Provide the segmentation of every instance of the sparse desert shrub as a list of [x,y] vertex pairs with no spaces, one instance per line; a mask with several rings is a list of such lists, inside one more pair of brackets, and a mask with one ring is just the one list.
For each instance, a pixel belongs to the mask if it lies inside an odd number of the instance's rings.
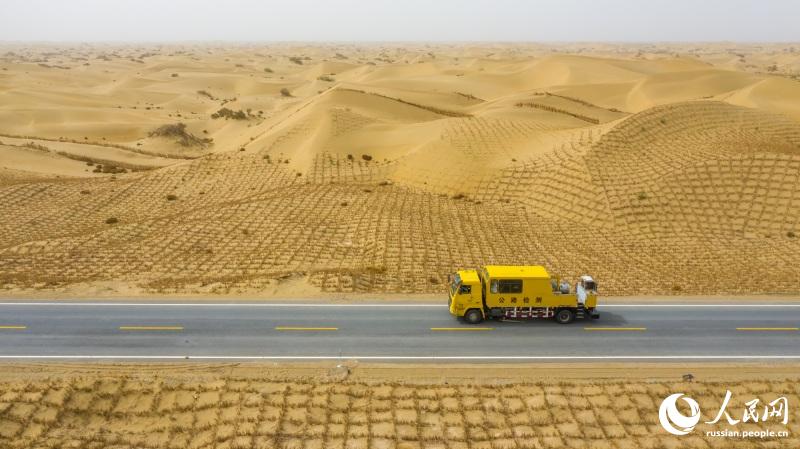
[[317,79],[321,81],[330,82],[334,82],[335,80],[332,76],[326,75],[322,75],[317,78]]
[[467,93],[459,92],[454,92],[458,95],[471,100],[480,101],[485,101],[471,94]]
[[290,91],[288,90],[290,89],[283,87],[285,88],[281,88],[280,93],[283,97],[290,97],[292,96]]
[[373,158],[372,156],[367,154],[363,154],[362,157],[363,160],[368,162],[372,160]]
[[263,69],[263,71],[266,73],[274,73],[274,72],[271,68],[268,67]]
[[216,112],[211,115],[211,119],[217,119],[221,118],[237,120],[246,120],[249,118],[245,111],[239,110],[235,111],[226,107],[223,107]]
[[459,193],[452,196],[452,199],[458,200],[463,199],[466,197],[463,193]]
[[202,96],[206,97],[212,100],[217,100],[217,98],[207,91],[203,90],[198,90],[197,93],[198,94]]
[[171,76],[172,77],[174,78],[180,76],[176,73],[172,73]]
[[169,194],[165,196],[168,201],[174,201],[178,199],[178,197],[174,194]]
[[44,145],[38,144],[34,142],[29,142],[22,145],[23,147],[36,150],[38,151],[47,152],[51,152],[50,148]]
[[299,65],[303,65],[303,61],[300,57],[292,56],[294,57],[289,57],[289,60],[294,63]]
[[106,163],[105,165],[97,164],[92,172],[96,173],[115,174],[121,173],[125,173],[128,171],[124,168],[120,167],[110,164]]
[[348,154],[347,157],[347,159],[351,161],[355,159],[354,158],[352,154]]
[[524,107],[533,108],[559,114],[567,115],[586,122],[594,124],[598,124],[600,123],[599,119],[576,113],[563,109],[554,107],[547,104],[532,102],[521,102],[516,104],[516,107]]
[[164,125],[152,131],[147,135],[150,137],[159,137],[174,138],[179,145],[186,147],[199,147],[204,148],[212,143],[212,139],[198,137],[188,132],[186,124],[182,123],[172,124]]
[[114,217],[110,217],[105,220],[105,223],[111,225],[111,224],[115,224],[119,222],[118,218]]
[[794,238],[796,237],[796,233],[793,231],[788,231],[786,234],[787,237],[790,238]]
[[429,106],[407,101],[400,98],[393,97],[357,89],[342,88],[341,91],[357,92],[362,94],[366,94],[388,99],[402,103],[411,106],[432,112],[441,115],[452,117],[470,117],[473,115],[456,111],[445,110],[437,107]]
[[640,200],[646,200],[648,197],[646,192],[642,191],[637,194],[637,199]]

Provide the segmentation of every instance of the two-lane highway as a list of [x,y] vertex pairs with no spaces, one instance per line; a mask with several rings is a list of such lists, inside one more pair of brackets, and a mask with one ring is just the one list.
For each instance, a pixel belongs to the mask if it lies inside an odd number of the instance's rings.
[[393,303],[389,304],[237,303],[4,302],[0,304],[0,359],[105,359],[298,360],[353,359],[399,361],[451,360],[455,361],[618,360],[800,360],[800,303],[668,304],[613,304],[600,306],[601,318],[560,325],[548,320],[519,321],[488,321],[472,327],[451,317],[443,304]]

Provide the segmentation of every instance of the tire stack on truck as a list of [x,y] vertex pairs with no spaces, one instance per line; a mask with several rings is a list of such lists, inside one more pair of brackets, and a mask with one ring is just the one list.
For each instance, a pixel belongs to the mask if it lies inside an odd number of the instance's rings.
[[511,266],[489,265],[475,270],[458,270],[451,278],[449,289],[449,310],[452,315],[464,319],[467,323],[476,324],[488,319],[552,319],[561,324],[568,324],[576,319],[599,318],[597,310],[597,284],[591,276],[585,274],[576,280],[572,289],[564,281],[552,277],[543,266]]

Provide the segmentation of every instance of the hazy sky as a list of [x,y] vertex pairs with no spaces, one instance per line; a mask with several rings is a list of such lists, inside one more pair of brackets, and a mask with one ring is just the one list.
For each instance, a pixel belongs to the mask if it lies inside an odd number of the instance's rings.
[[0,0],[0,40],[75,41],[373,41],[765,41],[800,41],[800,0],[398,0],[344,0],[326,1],[292,0],[272,1],[238,0]]

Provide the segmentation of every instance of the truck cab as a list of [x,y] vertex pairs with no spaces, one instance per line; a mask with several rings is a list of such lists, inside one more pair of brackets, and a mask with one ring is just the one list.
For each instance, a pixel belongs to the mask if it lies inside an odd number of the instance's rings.
[[467,310],[474,309],[483,309],[482,286],[481,281],[476,270],[459,270],[452,277],[450,285],[449,298],[449,307],[450,313],[456,316],[463,316]]
[[566,324],[577,318],[598,318],[597,308],[597,284],[591,276],[583,275],[576,280],[573,286],[565,280],[552,277],[543,266],[503,266],[493,265],[482,267],[476,270],[459,270],[452,276],[449,291],[449,310],[451,314],[473,324],[478,323],[486,319],[519,319],[552,318],[559,323]]

